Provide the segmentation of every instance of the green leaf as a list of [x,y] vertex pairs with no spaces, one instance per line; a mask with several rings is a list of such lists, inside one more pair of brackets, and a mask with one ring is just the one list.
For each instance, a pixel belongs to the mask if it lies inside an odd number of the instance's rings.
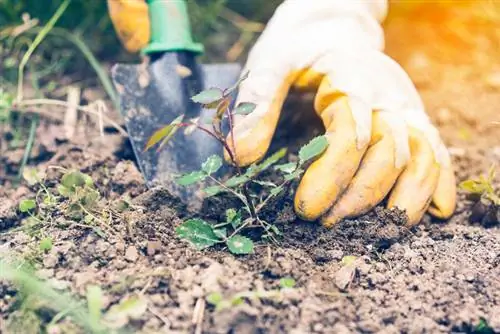
[[221,89],[217,88],[211,88],[206,90],[205,90],[197,94],[192,97],[191,98],[192,101],[198,103],[205,105],[212,104],[219,101],[220,100],[224,97],[223,92]]
[[220,239],[214,232],[211,225],[204,221],[205,220],[194,218],[196,219],[191,219],[185,222],[176,228],[176,232],[179,237],[188,241],[197,249],[200,250],[214,245],[220,242]]
[[165,145],[168,140],[173,136],[174,131],[176,131],[179,125],[184,117],[184,115],[181,115],[175,119],[169,124],[158,130],[154,132],[147,142],[143,151],[146,151],[161,141],[162,141],[161,146]]
[[270,156],[261,163],[257,165],[253,168],[251,170],[252,176],[253,176],[267,169],[278,161],[285,156],[287,152],[287,148],[282,148]]
[[244,175],[240,176],[235,176],[231,178],[226,181],[225,186],[230,187],[235,187],[245,183],[249,181],[250,179],[248,176]]
[[204,172],[200,171],[196,171],[182,176],[176,179],[176,181],[179,185],[184,186],[190,185],[201,181],[205,179],[207,176]]
[[249,254],[253,252],[254,245],[252,240],[246,237],[238,235],[232,237],[227,240],[227,245],[230,251],[234,254]]
[[251,113],[255,110],[256,106],[256,104],[248,102],[241,102],[243,103],[239,103],[237,107],[233,110],[234,114],[241,115],[247,115]]
[[209,174],[209,175],[217,172],[222,166],[222,159],[217,155],[211,155],[202,165],[202,170]]
[[24,199],[23,201],[22,199],[19,205],[19,210],[24,213],[26,213],[36,208],[36,204],[35,200],[31,199]]
[[231,87],[225,90],[225,95],[229,95],[230,94],[238,88],[242,81],[246,80],[248,78],[249,72],[249,70],[242,75],[240,77],[236,83]]
[[206,197],[209,197],[214,196],[226,190],[223,187],[219,186],[209,186],[211,187],[204,188],[203,191],[204,192]]
[[50,237],[46,237],[40,241],[39,246],[40,250],[46,252],[44,251],[49,251],[51,250],[53,245],[52,238]]
[[323,135],[314,138],[307,144],[302,147],[299,151],[299,158],[301,164],[305,162],[318,156],[324,152],[328,146],[328,141],[325,135]]
[[65,197],[69,197],[71,195],[72,191],[64,186],[62,185],[57,185],[57,189],[60,195],[64,196]]
[[281,171],[287,174],[289,174],[295,171],[297,167],[297,164],[293,162],[291,162],[289,163],[277,165],[273,168],[276,170]]
[[227,210],[226,211],[226,222],[231,224],[234,229],[235,229],[241,225],[242,221],[242,216],[240,211],[236,211],[236,210],[232,208]]
[[61,180],[61,185],[68,189],[68,190],[72,191],[78,187],[82,187],[86,185],[88,181],[89,176],[86,175],[78,171],[71,171],[65,174],[64,174]]
[[220,229],[215,229],[213,230],[216,235],[221,239],[225,239],[227,236],[227,229],[225,228],[218,228]]
[[100,286],[95,285],[91,285],[87,287],[87,293],[86,293],[88,309],[89,317],[89,322],[91,323],[91,327],[95,329],[99,328],[102,315],[102,309],[104,305],[103,300],[103,294]]
[[222,295],[218,292],[213,292],[206,297],[206,301],[210,304],[216,306],[221,302],[222,302],[223,298]]
[[296,281],[292,278],[288,277],[286,278],[281,278],[279,282],[282,289],[283,288],[292,288],[296,285]]

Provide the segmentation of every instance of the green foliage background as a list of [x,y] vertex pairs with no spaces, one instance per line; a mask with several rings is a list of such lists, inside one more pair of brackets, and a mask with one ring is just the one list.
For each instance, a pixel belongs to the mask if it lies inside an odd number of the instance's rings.
[[[215,44],[234,42],[237,37],[238,31],[228,22],[220,19],[219,14],[224,7],[237,12],[249,20],[264,22],[271,16],[274,10],[281,0],[254,0],[250,1],[232,0],[188,0],[192,26],[196,38],[206,44],[209,54],[217,56],[220,47]],[[67,10],[56,26],[65,28],[74,33],[81,35],[91,48],[94,53],[101,58],[112,59],[119,57],[126,57],[113,29],[107,10],[107,4],[105,0],[73,0]],[[28,13],[33,18],[39,18],[41,26],[47,22],[62,2],[62,0],[0,0],[0,27],[4,27],[22,24],[22,13]],[[212,36],[219,32],[217,38]]]

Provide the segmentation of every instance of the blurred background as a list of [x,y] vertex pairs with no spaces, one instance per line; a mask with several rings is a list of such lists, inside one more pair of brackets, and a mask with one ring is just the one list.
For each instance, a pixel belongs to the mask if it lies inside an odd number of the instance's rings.
[[[70,74],[75,81],[87,80],[86,84],[92,84],[94,79],[88,77],[91,67],[84,51],[90,51],[102,64],[126,61],[136,61],[137,56],[126,53],[119,43],[107,12],[106,0],[73,0],[58,21],[55,29],[50,32],[31,58],[26,70],[30,78],[31,84],[44,92],[55,91],[59,84],[67,85],[67,79],[60,83],[61,76]],[[190,0],[188,3],[194,32],[196,39],[203,42],[207,50],[202,61],[242,60],[281,0],[254,0],[250,1],[230,0]],[[434,45],[441,50],[436,50],[437,56],[456,60],[456,55],[440,55],[449,43],[466,47],[477,46],[476,42],[470,40],[477,30],[484,30],[485,25],[495,25],[500,22],[499,4],[492,0],[460,1],[391,1],[390,3],[390,14],[385,25],[401,18],[408,20],[427,20],[438,27],[435,31],[436,39]],[[63,1],[59,0],[0,0],[0,84],[5,87],[16,81],[20,59],[44,24],[48,21]],[[498,35],[498,25],[487,31]],[[403,38],[396,43],[416,42]],[[468,56],[459,52],[460,59]],[[426,38],[425,33],[416,35]],[[82,50],[82,45],[89,50]]]

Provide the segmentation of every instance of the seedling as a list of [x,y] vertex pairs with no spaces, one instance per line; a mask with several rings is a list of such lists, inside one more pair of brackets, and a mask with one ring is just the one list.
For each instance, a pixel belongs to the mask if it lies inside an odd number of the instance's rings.
[[[246,229],[253,226],[261,227],[264,231],[263,238],[275,241],[280,232],[276,226],[264,220],[259,214],[270,200],[283,193],[287,192],[291,183],[303,174],[305,164],[321,155],[327,149],[328,143],[326,136],[318,136],[300,149],[298,156],[299,161],[276,165],[287,153],[287,148],[280,149],[262,162],[253,164],[244,170],[237,165],[237,149],[234,142],[228,143],[227,134],[223,133],[222,126],[223,120],[227,119],[232,139],[234,136],[234,115],[248,115],[255,110],[256,104],[245,102],[240,103],[234,108],[230,108],[234,93],[242,81],[248,76],[244,75],[234,86],[224,90],[217,88],[210,88],[192,97],[193,101],[200,104],[206,108],[216,108],[216,114],[208,125],[198,119],[184,120],[184,115],[179,116],[172,122],[154,133],[146,145],[145,150],[148,150],[159,143],[157,150],[161,149],[174,135],[179,128],[184,127],[188,133],[197,130],[205,132],[217,140],[228,154],[231,165],[235,167],[235,174],[225,181],[217,179],[214,175],[222,166],[224,162],[220,156],[212,155],[200,166],[200,170],[181,176],[176,180],[179,185],[187,186],[207,180],[211,180],[214,185],[203,188],[205,199],[222,193],[236,197],[241,204],[241,208],[229,208],[226,212],[226,221],[215,224],[211,224],[200,218],[191,219],[186,221],[175,229],[179,237],[188,241],[196,248],[200,250],[218,244],[225,244],[233,254],[248,254],[253,252],[253,241],[240,234]],[[281,177],[280,182],[272,183],[258,178],[263,172],[274,166],[275,171],[279,172]],[[252,193],[249,186],[252,182],[258,184],[264,188],[264,196]]]
[[[104,222],[108,220],[114,215],[119,215],[118,210],[114,210],[111,206],[101,200],[101,196],[90,176],[77,170],[68,170],[57,167],[64,172],[59,183],[55,185],[56,191],[48,188],[45,183],[45,174],[34,169],[26,168],[23,172],[23,176],[25,180],[30,186],[38,188],[35,198],[23,199],[19,204],[19,211],[28,215],[30,224],[25,224],[24,228],[33,235],[41,232],[40,226],[54,223],[53,218],[62,215],[69,221],[78,226],[92,229],[97,234],[102,237],[106,237],[104,230],[109,229],[108,224]],[[41,234],[41,243],[40,248],[49,248],[47,239]],[[121,210],[127,210],[123,206]]]
[[482,175],[477,179],[471,179],[464,181],[460,184],[460,188],[468,192],[468,193],[478,195],[482,199],[492,203],[497,206],[500,206],[500,201],[499,190],[494,188],[493,183],[495,179],[496,173],[496,167],[493,165],[490,169],[486,177]]
[[228,298],[224,298],[221,293],[217,292],[213,292],[206,297],[206,301],[210,304],[214,306],[216,311],[221,311],[228,308],[239,305],[243,304],[247,300],[268,300],[275,299],[281,297],[283,291],[289,289],[293,289],[296,283],[294,279],[289,277],[286,277],[279,280],[280,288],[278,289],[254,291],[244,291],[237,293],[233,295]]

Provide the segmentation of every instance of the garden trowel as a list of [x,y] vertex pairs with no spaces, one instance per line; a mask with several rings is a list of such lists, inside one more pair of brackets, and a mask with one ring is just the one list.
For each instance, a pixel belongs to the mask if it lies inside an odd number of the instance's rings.
[[165,187],[171,194],[192,207],[199,207],[202,202],[199,189],[207,184],[199,184],[187,187],[178,185],[175,181],[177,177],[190,172],[199,170],[202,163],[210,156],[214,154],[222,156],[222,147],[213,137],[201,131],[186,132],[184,128],[179,128],[167,144],[159,150],[153,149],[145,150],[147,142],[156,131],[169,124],[183,114],[185,119],[211,119],[216,110],[204,108],[192,101],[191,97],[208,88],[216,88],[224,89],[233,86],[238,80],[242,68],[237,63],[200,65],[195,58],[203,52],[203,45],[193,42],[185,0],[148,0],[151,34],[149,45],[141,51],[149,57],[149,62],[140,65],[116,64],[112,70],[112,78],[120,97],[120,107],[137,161],[148,187],[158,186]]

